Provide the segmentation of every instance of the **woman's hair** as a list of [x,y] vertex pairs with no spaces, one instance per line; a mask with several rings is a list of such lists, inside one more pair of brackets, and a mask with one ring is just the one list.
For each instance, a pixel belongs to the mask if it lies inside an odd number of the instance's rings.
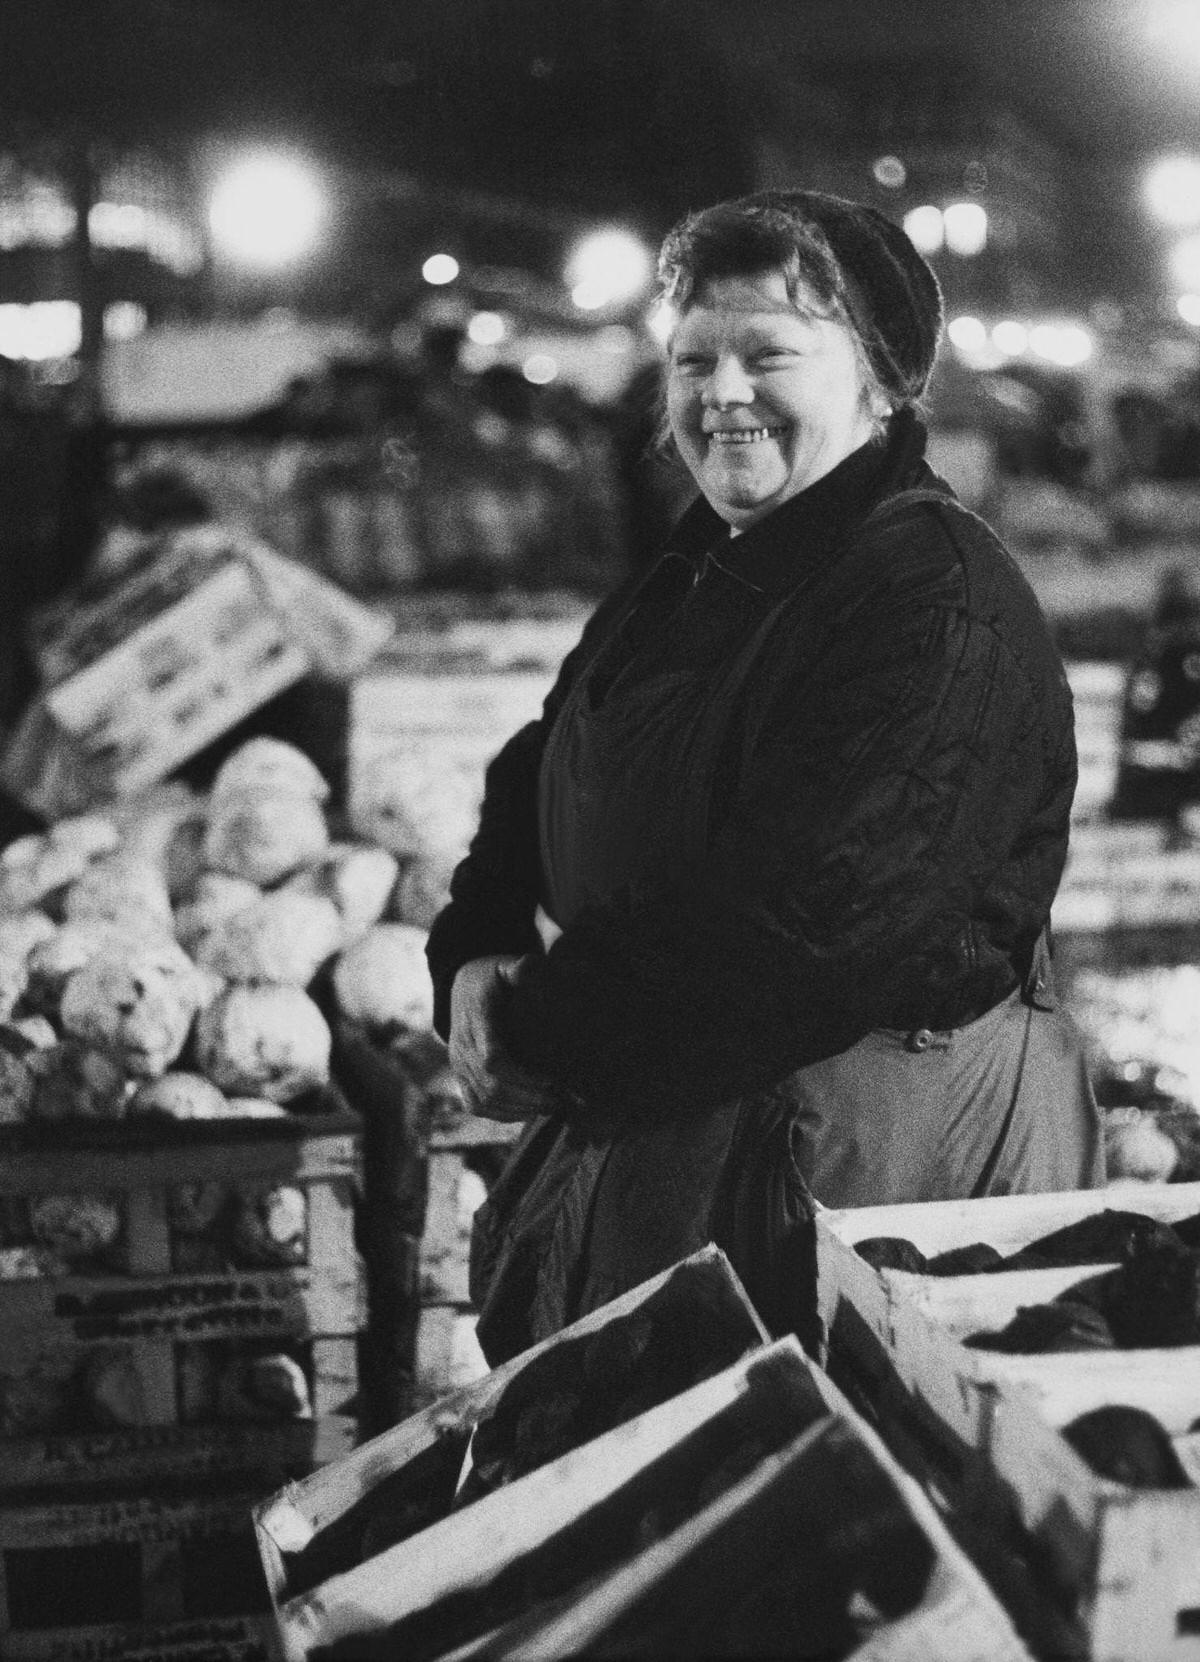
[[796,303],[803,283],[829,311],[836,309],[843,289],[843,277],[828,242],[815,226],[780,208],[734,202],[722,203],[688,215],[668,233],[660,252],[658,274],[664,300],[680,313],[684,313],[702,288],[712,280],[778,270],[783,274],[791,300]]

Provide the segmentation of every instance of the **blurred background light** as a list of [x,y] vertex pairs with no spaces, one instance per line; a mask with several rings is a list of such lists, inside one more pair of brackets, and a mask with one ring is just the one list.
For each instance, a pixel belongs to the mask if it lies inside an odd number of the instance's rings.
[[993,326],[991,333],[991,340],[997,351],[1007,356],[1020,356],[1029,349],[1029,329],[1017,320],[1003,319]]
[[1144,183],[1145,199],[1153,215],[1164,224],[1181,227],[1200,223],[1200,158],[1180,154],[1160,158],[1148,169]]
[[943,247],[945,240],[945,229],[942,211],[934,205],[926,204],[912,209],[904,216],[903,228],[918,251],[924,255],[936,253]]
[[132,340],[144,333],[148,325],[148,313],[143,305],[128,301],[117,301],[105,307],[103,315],[103,331],[106,340],[119,342]]
[[137,248],[146,246],[148,216],[145,209],[135,204],[120,204],[101,201],[93,205],[88,216],[89,235],[97,245],[115,248]]
[[984,324],[979,318],[969,315],[960,315],[950,320],[947,326],[947,334],[952,344],[960,351],[969,355],[975,355],[986,349],[988,342],[988,332]]
[[597,331],[594,342],[597,349],[607,354],[615,356],[627,354],[636,346],[636,337],[633,331],[624,325],[614,324],[605,327]]
[[435,286],[443,286],[454,282],[460,274],[459,262],[449,253],[437,253],[427,258],[421,268],[422,277],[429,284]]
[[668,344],[677,319],[676,311],[666,300],[660,300],[649,311],[646,318],[646,327],[649,334],[659,347],[665,349]]
[[949,204],[943,212],[942,217],[945,242],[951,252],[962,257],[972,257],[979,254],[987,244],[988,218],[986,211],[978,202],[962,201]]
[[1029,347],[1033,354],[1060,367],[1075,367],[1085,362],[1092,356],[1095,342],[1090,332],[1081,325],[1070,323],[1047,322],[1033,326],[1029,333]]
[[1170,268],[1175,279],[1183,290],[1200,292],[1200,233],[1181,239],[1173,249],[1170,256]]
[[227,257],[249,265],[268,267],[287,265],[313,247],[325,209],[324,195],[314,174],[305,164],[287,157],[263,154],[247,157],[231,165],[214,186],[209,203],[209,223],[215,243]]
[[1200,9],[1194,0],[1152,0],[1147,19],[1146,30],[1148,37],[1168,55],[1200,58]]
[[1200,293],[1188,292],[1179,296],[1176,304],[1178,313],[1184,321],[1193,326],[1200,326]]
[[547,385],[556,379],[559,371],[557,360],[551,354],[539,352],[530,355],[522,364],[522,373],[525,379],[535,386]]
[[876,158],[872,165],[872,174],[878,184],[888,189],[898,189],[903,187],[907,180],[907,170],[902,160],[897,156],[889,154]]
[[582,310],[592,310],[633,300],[648,287],[654,272],[654,257],[650,249],[635,235],[618,227],[590,233],[579,241],[569,254],[565,268],[565,275],[574,304]]
[[478,346],[496,346],[508,336],[509,328],[506,319],[499,313],[492,311],[479,311],[472,316],[467,325],[468,338]]
[[75,301],[57,300],[26,304],[14,303],[0,304],[0,356],[27,361],[39,361],[67,356],[78,351],[81,341],[81,317],[79,305]]

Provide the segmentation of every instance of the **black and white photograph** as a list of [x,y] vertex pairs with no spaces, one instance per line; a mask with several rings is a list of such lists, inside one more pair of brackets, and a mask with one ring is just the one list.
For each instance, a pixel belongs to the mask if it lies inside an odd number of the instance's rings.
[[1200,1662],[1200,0],[0,0],[0,1657],[25,1662]]

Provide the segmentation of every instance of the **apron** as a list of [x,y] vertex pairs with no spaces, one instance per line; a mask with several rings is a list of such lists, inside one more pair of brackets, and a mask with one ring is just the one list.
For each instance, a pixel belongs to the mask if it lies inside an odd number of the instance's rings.
[[[801,1070],[772,1090],[691,1115],[648,1119],[611,1138],[591,1136],[550,1119],[530,1121],[473,1225],[470,1293],[479,1310],[478,1339],[492,1367],[712,1241],[725,1249],[764,1321],[774,1333],[798,1329],[801,1309],[796,1243],[811,1221],[813,1197],[832,1206],[953,1197],[1017,1188],[1080,1187],[1099,1180],[1099,1120],[1077,1042],[1053,1005],[1046,952],[1037,953],[1026,989],[1045,1009],[1017,994],[977,1021],[952,1033],[871,1033],[844,1053]],[[685,881],[706,854],[715,780],[730,737],[732,712],[789,597],[783,598],[735,656],[647,678],[620,671],[597,704],[591,691],[621,633],[619,624],[577,679],[548,737],[538,785],[545,912],[564,929],[582,908],[632,881]],[[1038,1069],[1046,1085],[1035,1093],[1022,1083]]]

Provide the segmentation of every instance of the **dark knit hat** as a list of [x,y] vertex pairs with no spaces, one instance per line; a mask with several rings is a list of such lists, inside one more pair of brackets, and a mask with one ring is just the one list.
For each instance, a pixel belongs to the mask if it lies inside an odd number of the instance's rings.
[[[753,193],[691,216],[682,228],[685,241],[688,227],[698,227],[710,213],[729,220],[771,217],[772,210],[802,233],[815,227],[829,247],[843,280],[845,304],[883,388],[901,403],[921,396],[934,365],[944,320],[942,296],[936,274],[901,228],[871,206],[822,192],[778,189]],[[663,250],[679,245],[679,230],[670,234]]]

